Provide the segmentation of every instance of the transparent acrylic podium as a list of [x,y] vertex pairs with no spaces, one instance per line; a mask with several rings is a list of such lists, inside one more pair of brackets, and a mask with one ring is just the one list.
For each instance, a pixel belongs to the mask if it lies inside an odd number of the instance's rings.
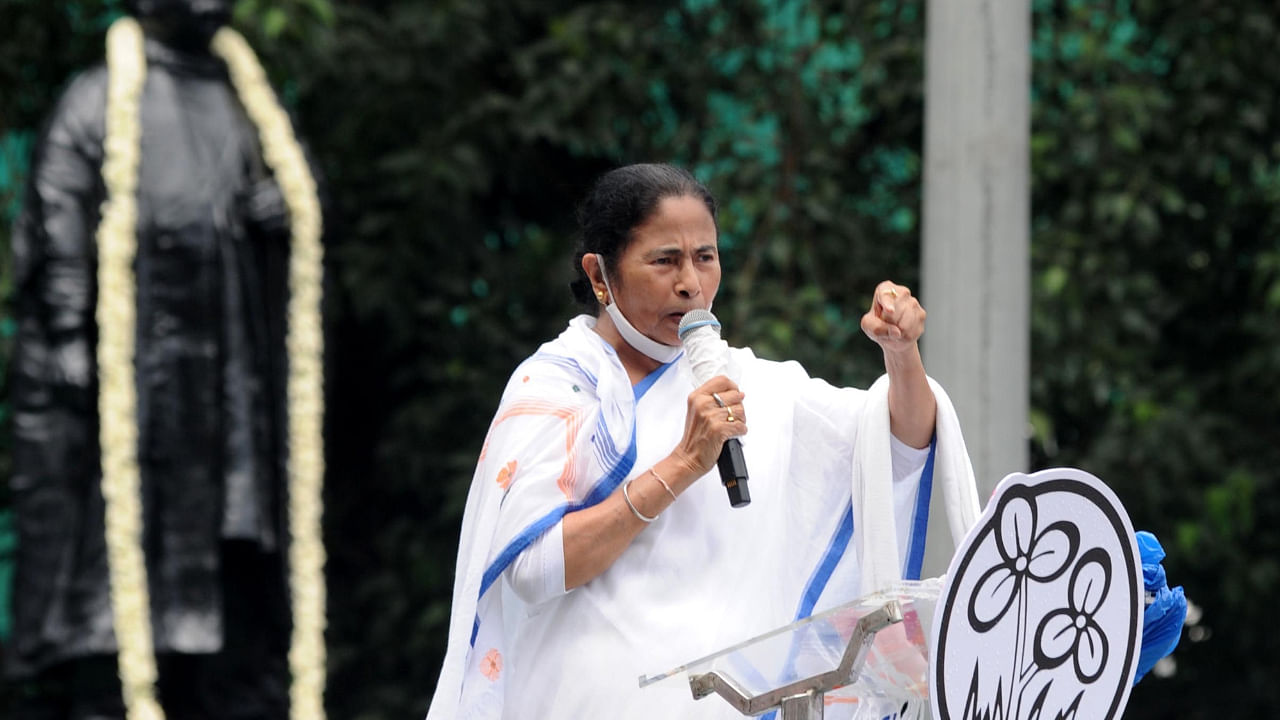
[[640,677],[641,688],[686,678],[695,699],[716,694],[746,717],[777,710],[782,720],[811,720],[819,718],[930,718],[928,680],[930,627],[942,582],[935,578],[916,582],[906,581],[880,593],[869,595],[729,647],[667,671]]

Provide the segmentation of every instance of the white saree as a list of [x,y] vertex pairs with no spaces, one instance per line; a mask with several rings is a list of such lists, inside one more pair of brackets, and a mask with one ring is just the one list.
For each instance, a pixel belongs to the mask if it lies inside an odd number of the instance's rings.
[[[521,600],[502,575],[512,560],[569,512],[598,502],[667,455],[682,437],[687,396],[696,386],[683,355],[633,388],[613,349],[593,331],[594,318],[580,316],[563,333],[520,365],[509,382],[482,451],[467,502],[458,557],[447,653],[428,718],[740,718],[727,704],[711,699],[696,702],[681,683],[639,689],[639,675],[661,671],[920,572],[926,539],[956,544],[979,515],[972,473],[951,404],[939,387],[937,437],[925,469],[896,482],[891,479],[886,378],[868,390],[840,389],[808,376],[798,364],[760,360],[748,350],[732,350],[751,430],[742,442],[750,474],[751,505],[733,510],[714,470],[687,490],[633,541],[609,570],[577,589],[532,606]],[[950,534],[938,539],[926,528],[931,497],[945,503]]]

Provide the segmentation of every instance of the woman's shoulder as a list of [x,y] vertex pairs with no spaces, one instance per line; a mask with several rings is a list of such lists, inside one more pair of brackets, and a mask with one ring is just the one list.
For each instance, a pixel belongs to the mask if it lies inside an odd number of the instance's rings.
[[592,332],[575,321],[555,339],[545,343],[516,367],[509,378],[504,395],[504,401],[514,397],[552,397],[576,404],[595,401],[611,384],[611,379],[622,371],[616,357],[601,347],[602,343],[593,342]]
[[548,393],[570,396],[586,391],[593,396],[597,381],[589,371],[574,357],[540,351],[525,359],[517,366],[508,379],[504,397],[515,395],[544,395]]

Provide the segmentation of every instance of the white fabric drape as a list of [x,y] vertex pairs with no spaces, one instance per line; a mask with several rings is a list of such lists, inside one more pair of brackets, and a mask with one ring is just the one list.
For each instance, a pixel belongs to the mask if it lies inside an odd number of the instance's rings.
[[[869,591],[902,576],[928,504],[917,502],[920,472],[896,483],[892,478],[886,389],[883,379],[868,391],[836,388],[808,376],[798,364],[761,361],[748,350],[734,350],[751,431],[743,440],[753,502],[745,508],[731,509],[714,470],[687,490],[632,542],[610,569],[582,587],[534,606],[524,602],[500,576],[512,559],[569,511],[601,501],[626,478],[637,476],[669,453],[682,436],[687,395],[697,386],[683,357],[661,368],[634,389],[613,350],[591,329],[595,319],[581,316],[513,373],[487,438],[467,502],[458,558],[448,649],[428,718],[737,717],[726,703],[693,700],[685,685],[638,688],[639,675],[664,670]],[[939,393],[938,443],[933,463],[935,496],[964,504],[973,479],[949,402]],[[956,512],[958,526],[977,515],[975,503]]]

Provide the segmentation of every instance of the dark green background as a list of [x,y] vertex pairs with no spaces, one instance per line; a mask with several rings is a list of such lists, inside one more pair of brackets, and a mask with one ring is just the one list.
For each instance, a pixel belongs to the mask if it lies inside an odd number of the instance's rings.
[[[597,173],[622,162],[661,160],[690,166],[721,198],[725,280],[717,307],[731,340],[768,357],[793,358],[835,383],[865,385],[879,373],[879,353],[857,328],[875,282],[887,277],[918,286],[924,2],[681,1],[677,2],[239,0],[236,22],[258,49],[320,164],[327,185],[330,354],[326,538],[330,553],[329,706],[333,718],[404,718],[424,715],[442,655],[460,514],[475,457],[506,376],[520,359],[560,329],[572,312],[567,289],[574,204]],[[1096,473],[1116,489],[1138,527],[1156,531],[1171,553],[1165,567],[1203,613],[1183,637],[1171,678],[1150,677],[1133,691],[1128,718],[1263,716],[1280,706],[1274,605],[1280,584],[1280,322],[1280,100],[1280,14],[1273,2],[1034,1],[1032,116],[1032,452],[1034,468],[1068,464]],[[34,135],[71,73],[101,59],[102,32],[121,4],[104,0],[0,0],[0,242],[6,247]],[[0,588],[6,580],[5,493],[0,483]],[[0,447],[0,471],[7,475],[7,436]],[[1,291],[9,294],[6,253]]]

